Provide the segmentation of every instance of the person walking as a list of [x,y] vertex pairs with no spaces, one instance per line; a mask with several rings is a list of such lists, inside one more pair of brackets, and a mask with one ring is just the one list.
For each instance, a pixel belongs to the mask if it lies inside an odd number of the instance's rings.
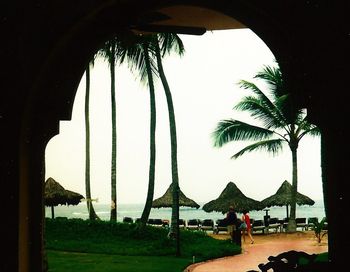
[[243,240],[244,244],[245,242],[245,235],[247,234],[250,239],[252,245],[254,242],[254,240],[251,233],[251,227],[250,218],[249,214],[247,210],[244,210],[243,212],[242,219],[242,223],[240,228],[242,232]]
[[231,238],[231,242],[233,242],[237,243],[237,233],[239,232],[238,229],[237,225],[238,223],[237,216],[233,206],[230,206],[227,214],[225,219],[227,224],[228,232]]

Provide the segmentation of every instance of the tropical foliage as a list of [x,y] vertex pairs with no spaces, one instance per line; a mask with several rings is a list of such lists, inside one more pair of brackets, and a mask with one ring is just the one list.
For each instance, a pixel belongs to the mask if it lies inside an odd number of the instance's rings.
[[303,109],[296,107],[293,101],[293,97],[289,94],[284,85],[281,70],[277,67],[265,66],[254,78],[264,81],[269,88],[269,94],[265,94],[255,83],[244,80],[239,81],[240,87],[250,91],[251,95],[245,96],[234,108],[235,110],[248,112],[253,119],[260,121],[260,125],[255,125],[245,122],[233,119],[227,119],[219,122],[213,133],[214,142],[214,146],[220,147],[232,141],[253,141],[253,143],[245,147],[233,155],[232,158],[236,159],[248,152],[260,150],[265,150],[276,156],[286,143],[289,147],[292,154],[292,191],[291,196],[292,202],[288,230],[292,232],[296,230],[296,198],[298,182],[297,155],[297,151],[300,140],[306,135],[316,136],[320,134],[319,128],[307,121],[307,112]]
[[325,228],[327,223],[327,220],[325,216],[320,222],[317,221],[313,222],[313,226],[312,227],[314,231],[316,237],[318,241],[318,243],[321,243],[323,237],[328,234],[328,232]]
[[156,152],[156,142],[155,137],[156,133],[156,108],[155,95],[154,78],[159,76],[163,85],[168,107],[169,123],[171,142],[172,193],[173,201],[171,226],[169,236],[173,237],[177,237],[177,246],[178,250],[177,255],[180,255],[178,219],[179,221],[179,196],[180,192],[177,163],[177,150],[176,127],[174,107],[168,82],[166,78],[162,62],[162,58],[167,54],[174,52],[181,56],[184,52],[184,47],[182,42],[178,35],[169,33],[163,34],[136,35],[128,35],[127,37],[111,39],[105,43],[104,48],[100,50],[100,55],[107,59],[110,65],[111,81],[112,130],[112,155],[111,178],[111,196],[112,200],[111,217],[111,221],[116,221],[116,124],[115,117],[116,113],[115,108],[115,64],[118,60],[121,64],[126,60],[133,71],[137,71],[138,76],[142,82],[148,85],[150,94],[150,155],[149,170],[148,191],[145,206],[141,218],[141,225],[145,226],[150,214],[154,194],[155,174]]

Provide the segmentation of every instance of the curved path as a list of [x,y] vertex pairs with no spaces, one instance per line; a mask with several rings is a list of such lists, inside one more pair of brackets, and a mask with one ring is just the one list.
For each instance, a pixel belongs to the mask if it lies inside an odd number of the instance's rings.
[[[248,237],[246,243],[242,243],[242,254],[217,259],[191,265],[185,269],[185,272],[245,272],[251,270],[259,271],[258,264],[268,262],[267,258],[272,255],[274,256],[290,250],[303,251],[310,254],[327,252],[328,248],[327,235],[323,238],[321,243],[319,244],[316,239],[313,232],[309,231],[302,232],[298,232],[293,234],[281,233],[255,235],[254,237],[255,243],[250,245]],[[227,239],[228,235],[217,235],[212,236],[219,239]]]

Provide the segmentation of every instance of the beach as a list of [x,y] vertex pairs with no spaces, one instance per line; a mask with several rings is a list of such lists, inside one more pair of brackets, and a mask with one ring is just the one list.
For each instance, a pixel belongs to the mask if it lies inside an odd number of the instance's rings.
[[[282,233],[260,234],[253,235],[255,241],[253,245],[249,243],[249,238],[246,239],[246,243],[242,243],[242,253],[238,255],[221,258],[191,265],[184,272],[245,272],[251,270],[260,271],[258,267],[259,263],[268,263],[268,256],[275,256],[279,254],[290,250],[301,251],[311,254],[317,254],[325,252],[328,252],[328,239],[327,235],[323,238],[321,243],[318,243],[313,231],[299,231],[295,233]],[[227,239],[229,238],[227,234],[221,234],[212,236],[217,239]]]

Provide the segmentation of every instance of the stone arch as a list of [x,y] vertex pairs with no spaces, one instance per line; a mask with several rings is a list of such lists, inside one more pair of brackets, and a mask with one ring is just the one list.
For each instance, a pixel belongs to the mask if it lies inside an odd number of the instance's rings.
[[[291,88],[298,82],[298,87],[295,92],[296,102],[306,106],[312,106],[311,115],[317,124],[327,127],[327,114],[323,113],[324,97],[309,87],[315,87],[319,90],[327,90],[331,85],[324,77],[318,56],[323,50],[338,49],[336,56],[341,57],[346,48],[345,26],[334,33],[330,30],[340,19],[334,21],[321,31],[316,25],[322,23],[323,15],[327,7],[321,6],[315,1],[303,1],[299,3],[272,1],[268,3],[256,0],[236,1],[223,0],[219,1],[175,0],[161,1],[157,0],[139,1],[134,0],[116,1],[92,0],[88,1],[61,1],[49,4],[44,1],[36,1],[35,6],[28,2],[18,18],[9,17],[9,28],[15,26],[16,32],[8,35],[14,42],[5,49],[14,44],[18,47],[6,60],[9,64],[12,56],[18,63],[21,59],[21,78],[23,82],[16,82],[16,75],[8,75],[8,82],[13,81],[16,85],[12,89],[9,82],[6,89],[5,98],[12,102],[10,107],[5,107],[4,116],[13,116],[3,121],[4,129],[11,131],[5,138],[8,144],[3,150],[4,180],[11,182],[11,193],[7,199],[15,206],[19,205],[19,211],[14,214],[7,214],[11,221],[18,222],[18,228],[13,229],[9,226],[6,230],[10,233],[7,244],[15,245],[9,253],[12,257],[6,268],[19,266],[20,271],[43,271],[42,253],[43,245],[43,207],[42,203],[43,167],[44,150],[47,142],[57,131],[59,120],[69,119],[76,89],[87,62],[102,42],[111,36],[148,21],[158,9],[178,5],[191,5],[216,11],[236,19],[253,30],[269,47],[276,57]],[[331,46],[327,43],[322,44],[321,34],[335,38],[340,37],[344,44]],[[341,65],[341,58],[334,62],[328,56],[324,62]],[[342,191],[334,184],[332,191],[335,197]],[[335,143],[338,132],[327,137],[330,142]],[[331,75],[341,74],[345,75],[345,71],[338,67]],[[312,86],[320,75],[322,81],[316,86]],[[329,12],[342,14],[340,7]],[[340,176],[333,170],[326,175]],[[330,157],[327,162],[337,155],[329,151]],[[16,69],[16,64],[11,64],[10,68]],[[334,170],[341,166],[332,164]],[[315,48],[313,44],[319,44],[320,48]],[[340,241],[340,234],[335,238]],[[17,45],[18,39],[23,42]]]

